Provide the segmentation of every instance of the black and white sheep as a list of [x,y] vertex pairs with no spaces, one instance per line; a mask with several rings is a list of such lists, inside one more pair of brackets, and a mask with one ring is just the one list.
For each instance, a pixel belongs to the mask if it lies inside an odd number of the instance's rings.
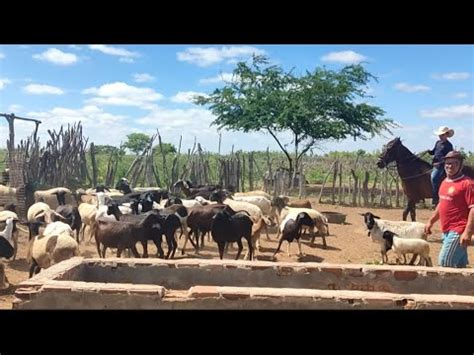
[[432,261],[430,257],[430,248],[429,244],[426,240],[420,239],[414,239],[400,238],[394,233],[388,230],[383,232],[383,238],[385,242],[385,247],[386,251],[392,249],[397,256],[397,263],[399,263],[399,257],[403,256],[405,263],[406,261],[405,255],[410,253],[411,254],[416,254],[420,255],[420,265],[433,266]]
[[[382,263],[388,262],[387,251],[385,247],[385,241],[383,237],[384,231],[388,230],[394,233],[401,238],[410,238],[427,240],[427,236],[424,230],[425,224],[418,222],[394,221],[384,220],[370,212],[359,214],[364,217],[364,222],[369,232],[369,236],[371,237],[372,241],[379,244],[381,253]],[[409,265],[413,264],[416,258],[416,253],[411,260]]]
[[282,242],[286,240],[288,244],[287,252],[290,257],[290,245],[292,241],[296,239],[298,244],[299,254],[301,256],[303,255],[300,238],[303,226],[314,227],[314,220],[305,212],[300,212],[295,219],[291,218],[286,218],[282,223],[283,228],[278,246],[276,250],[273,255],[273,259],[280,249]]

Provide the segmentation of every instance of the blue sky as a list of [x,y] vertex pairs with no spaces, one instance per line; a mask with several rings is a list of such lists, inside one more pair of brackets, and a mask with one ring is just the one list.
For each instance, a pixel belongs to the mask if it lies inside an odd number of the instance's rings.
[[[392,118],[403,127],[394,131],[413,152],[432,148],[436,139],[433,130],[445,124],[456,131],[451,140],[455,147],[474,151],[474,45],[272,45],[70,45],[0,45],[0,112],[42,120],[38,133],[42,143],[46,142],[48,129],[59,129],[60,125],[82,121],[84,135],[96,144],[119,145],[130,132],[154,133],[158,127],[163,140],[177,145],[182,134],[182,152],[192,147],[195,137],[207,151],[218,151],[218,131],[211,125],[213,115],[203,107],[189,103],[193,93],[210,93],[216,88],[224,85],[222,79],[229,79],[236,61],[249,58],[252,53],[266,54],[275,63],[299,73],[321,66],[331,69],[341,69],[344,65],[363,61],[368,71],[378,77],[378,82],[371,82],[368,89],[373,98],[369,102],[379,106],[386,111],[386,117]],[[273,139],[266,134],[222,131],[221,152],[229,152],[234,144],[235,150],[279,150]],[[334,150],[380,149],[392,136],[387,135],[367,141],[324,142],[319,153]],[[32,133],[34,124],[19,121],[15,124],[17,142]],[[0,146],[5,148],[8,131],[6,119],[0,119]],[[290,143],[290,135],[281,135],[283,143]]]

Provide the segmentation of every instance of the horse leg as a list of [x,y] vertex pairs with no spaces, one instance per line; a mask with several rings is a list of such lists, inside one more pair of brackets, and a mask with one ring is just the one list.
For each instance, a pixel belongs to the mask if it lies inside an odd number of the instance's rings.
[[408,213],[409,213],[410,209],[410,202],[408,202],[408,203],[405,209],[404,209],[402,217],[403,221],[406,221]]
[[413,222],[416,221],[416,205],[417,204],[413,203],[410,209],[410,213],[411,219]]

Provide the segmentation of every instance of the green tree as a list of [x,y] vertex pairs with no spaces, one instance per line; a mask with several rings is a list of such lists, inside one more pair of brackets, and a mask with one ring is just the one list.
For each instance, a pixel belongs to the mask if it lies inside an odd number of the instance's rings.
[[[167,154],[172,153],[176,153],[177,151],[176,147],[173,144],[169,143],[162,143],[162,148],[164,153]],[[154,154],[161,154],[160,144],[153,146],[153,150]]]
[[97,145],[94,147],[95,149],[96,154],[105,154],[109,155],[112,153],[113,153],[120,149],[119,148],[109,145]]
[[143,133],[132,133],[128,135],[127,136],[127,141],[125,142],[124,147],[128,149],[137,155],[140,154],[149,144],[151,139],[152,138],[147,135]]
[[[340,72],[319,68],[300,76],[294,75],[292,71],[286,72],[280,67],[268,64],[268,58],[261,56],[254,56],[251,64],[239,62],[233,72],[235,80],[225,84],[223,88],[217,89],[208,97],[200,96],[195,99],[195,104],[206,105],[217,118],[211,123],[225,129],[248,132],[253,131],[267,132],[272,136],[286,156],[290,173],[296,172],[304,154],[318,143],[327,140],[339,140],[349,137],[365,140],[396,126],[391,119],[379,118],[385,113],[381,108],[364,103],[356,103],[368,97],[365,89],[370,80],[376,78],[365,70],[362,65],[345,66]],[[282,132],[290,132],[292,136],[293,153],[281,140]]]

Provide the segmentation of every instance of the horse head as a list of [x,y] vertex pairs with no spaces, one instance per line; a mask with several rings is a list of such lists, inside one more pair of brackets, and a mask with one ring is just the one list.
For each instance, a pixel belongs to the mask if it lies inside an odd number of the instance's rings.
[[385,145],[381,154],[376,164],[379,168],[383,168],[385,167],[390,163],[396,160],[397,158],[397,154],[398,148],[401,144],[401,142],[400,137],[397,137],[389,142]]

